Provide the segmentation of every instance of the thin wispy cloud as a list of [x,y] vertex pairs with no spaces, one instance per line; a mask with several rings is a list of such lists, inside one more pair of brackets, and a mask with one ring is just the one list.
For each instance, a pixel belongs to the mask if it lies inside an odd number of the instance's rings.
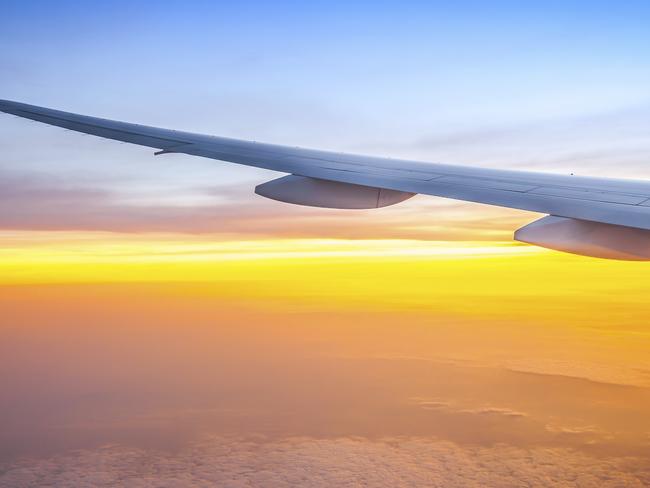
[[[194,233],[267,237],[417,238],[433,240],[491,240],[506,239],[512,226],[526,221],[532,216],[506,210],[492,209],[489,222],[484,215],[473,214],[465,205],[440,199],[422,200],[385,209],[353,211],[312,208],[278,203],[253,194],[251,185],[243,184],[239,187],[209,187],[185,188],[175,204],[173,195],[156,202],[155,192],[146,203],[139,202],[139,195],[119,193],[105,187],[79,186],[64,180],[33,175],[20,175],[5,173],[0,175],[0,206],[11,211],[0,213],[0,230],[74,230],[124,232],[165,232]],[[198,196],[209,203],[186,203],[187,195]]]

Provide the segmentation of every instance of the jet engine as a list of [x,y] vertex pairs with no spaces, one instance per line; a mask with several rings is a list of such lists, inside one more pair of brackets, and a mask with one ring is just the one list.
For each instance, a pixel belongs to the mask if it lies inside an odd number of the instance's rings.
[[517,230],[514,235],[515,240],[555,250],[581,255],[602,258],[624,260],[650,260],[650,231],[636,228],[577,219],[568,218],[549,215],[533,222]]
[[309,206],[342,209],[367,209],[384,207],[398,203],[410,198],[416,194],[405,192],[373,187],[295,175],[289,175],[258,185],[255,189],[255,193],[268,198],[288,203]]

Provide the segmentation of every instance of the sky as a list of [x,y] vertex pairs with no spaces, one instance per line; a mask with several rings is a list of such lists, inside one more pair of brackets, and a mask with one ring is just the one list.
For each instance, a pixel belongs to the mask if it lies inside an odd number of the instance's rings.
[[[177,154],[154,157],[150,149],[95,138],[3,115],[0,127],[0,486],[285,486],[413,486],[645,486],[650,483],[650,343],[648,266],[567,255],[511,242],[513,230],[540,217],[536,214],[420,195],[386,209],[345,211],[292,206],[254,195],[253,186],[279,176],[270,171]],[[650,178],[650,4],[641,1],[275,2],[49,2],[4,0],[0,33],[0,98],[102,117],[188,131],[320,149],[480,166],[630,178]]]

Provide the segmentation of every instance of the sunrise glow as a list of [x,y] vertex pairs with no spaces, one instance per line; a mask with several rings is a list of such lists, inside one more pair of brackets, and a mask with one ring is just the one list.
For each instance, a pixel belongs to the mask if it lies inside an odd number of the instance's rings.
[[[650,262],[614,261],[562,253],[513,241],[515,231],[549,214],[610,220],[632,215],[640,227],[650,169],[650,2],[638,0],[620,2],[422,1],[151,1],[4,0],[0,8],[0,361],[0,488],[80,487],[248,487],[641,488],[650,486]],[[54,114],[18,103],[172,130],[327,151],[329,160],[247,144],[238,163],[174,152],[167,139],[143,147],[141,127],[105,134],[106,122],[96,120],[90,135],[69,130],[71,116],[45,119],[56,126],[25,120]],[[254,193],[257,186],[286,175],[273,169],[407,191],[408,199],[383,208],[345,209],[295,205]],[[630,179],[614,197],[554,186],[547,196],[534,182],[596,183],[575,176]],[[304,191],[298,202],[328,206],[358,206],[359,187],[346,187],[346,204]],[[403,172],[418,167],[404,160],[467,166],[435,166],[452,180]],[[511,170],[547,173],[543,176],[513,177]]]

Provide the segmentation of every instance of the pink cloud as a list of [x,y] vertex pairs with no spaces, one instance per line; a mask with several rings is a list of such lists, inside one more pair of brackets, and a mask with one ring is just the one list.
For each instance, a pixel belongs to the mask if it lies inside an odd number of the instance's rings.
[[209,203],[187,205],[180,201],[177,206],[167,198],[165,203],[133,204],[114,192],[102,188],[74,185],[41,177],[0,174],[0,228],[7,230],[80,230],[91,231],[208,233],[226,235],[297,237],[378,238],[416,238],[434,240],[488,240],[509,239],[512,229],[532,219],[530,214],[480,206],[472,206],[447,200],[422,198],[386,209],[353,211],[312,208],[278,203],[252,194],[253,188],[208,187],[193,189],[195,193],[205,196]]

